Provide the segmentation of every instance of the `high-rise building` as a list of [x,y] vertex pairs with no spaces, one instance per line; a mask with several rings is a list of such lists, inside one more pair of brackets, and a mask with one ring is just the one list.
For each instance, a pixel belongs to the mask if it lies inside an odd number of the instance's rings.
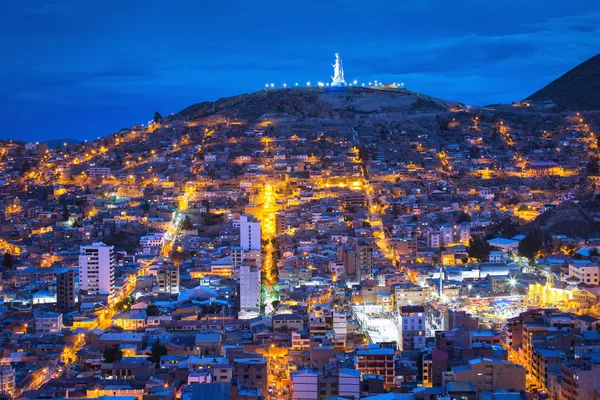
[[12,398],[15,394],[16,385],[16,381],[15,377],[16,377],[15,369],[8,365],[2,365],[0,368],[0,394],[6,395],[7,394]]
[[402,350],[417,350],[425,347],[425,340],[426,318],[424,306],[401,306],[399,316],[401,329],[400,330],[401,343],[400,344]]
[[75,299],[76,294],[75,287],[75,270],[71,269],[65,269],[64,271],[57,274],[57,311],[61,313],[67,313],[75,310],[76,303]]
[[157,273],[157,284],[159,292],[163,293],[174,294],[179,294],[180,290],[180,276],[178,267],[164,267],[159,269]]
[[395,350],[391,348],[380,347],[379,345],[373,344],[367,349],[356,351],[355,362],[355,368],[363,374],[371,374],[380,375],[384,380],[384,384],[387,390],[388,389],[395,385]]
[[283,212],[278,212],[275,219],[276,223],[276,235],[280,235],[286,232],[286,213],[282,211]]
[[360,272],[361,276],[370,277],[374,266],[374,262],[373,257],[374,246],[372,242],[365,241],[361,241],[355,244],[356,256],[356,267]]
[[240,218],[240,246],[245,250],[261,250],[261,229],[260,222],[255,220],[252,216],[242,215]]
[[243,311],[258,311],[259,307],[260,291],[260,283],[261,281],[259,268],[255,266],[243,265],[240,269],[240,309]]
[[114,278],[115,258],[114,247],[99,242],[86,246],[80,246],[79,265],[80,289],[86,292],[91,295],[105,295],[112,296],[114,289],[115,276]]
[[446,246],[452,244],[454,241],[454,236],[453,227],[451,226],[441,226],[439,230],[440,233],[441,245]]
[[232,268],[237,269],[238,269],[242,266],[244,259],[244,249],[240,246],[235,246],[231,247],[231,262]]

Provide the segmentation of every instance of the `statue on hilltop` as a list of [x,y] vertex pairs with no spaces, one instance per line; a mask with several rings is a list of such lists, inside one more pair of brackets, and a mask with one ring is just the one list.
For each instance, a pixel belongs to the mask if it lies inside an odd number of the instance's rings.
[[340,56],[339,53],[335,53],[336,61],[334,65],[332,65],[334,69],[334,75],[332,78],[332,82],[331,86],[338,87],[345,87],[346,83],[344,78],[344,74],[342,65],[342,61]]

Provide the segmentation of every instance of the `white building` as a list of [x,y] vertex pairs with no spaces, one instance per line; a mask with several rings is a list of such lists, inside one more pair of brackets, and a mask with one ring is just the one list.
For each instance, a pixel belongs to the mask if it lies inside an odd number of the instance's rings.
[[260,291],[260,281],[261,281],[259,268],[255,266],[242,265],[240,269],[240,307],[242,311],[258,311],[259,307]]
[[342,312],[334,311],[332,315],[333,317],[333,329],[335,333],[335,338],[345,340],[347,339],[347,319],[346,314]]
[[291,379],[293,383],[293,400],[319,400],[319,377],[320,373],[318,371],[308,370],[303,370],[291,373]]
[[441,235],[439,230],[431,230],[427,232],[426,239],[427,247],[435,248],[439,248],[441,245]]
[[441,245],[446,246],[453,243],[453,227],[451,226],[441,226],[440,229]]
[[360,399],[360,380],[361,372],[357,370],[353,369],[339,369],[339,396],[342,397],[352,399]]
[[461,223],[456,229],[457,242],[466,245],[468,245],[470,238],[470,227],[468,223]]
[[245,250],[261,250],[261,229],[260,222],[255,220],[252,216],[242,215],[240,218],[240,246]]
[[172,295],[179,294],[180,290],[180,276],[178,267],[164,267],[159,269],[157,273],[157,281],[158,291],[162,293],[167,293]]
[[40,333],[49,334],[56,334],[60,333],[62,328],[63,322],[63,315],[59,313],[53,312],[45,312],[47,313],[40,314],[35,317],[36,332]]
[[140,245],[143,254],[158,254],[164,242],[165,232],[154,232],[140,238]]
[[400,322],[401,350],[417,350],[425,347],[426,324],[426,318],[424,306],[404,306],[400,308],[400,315],[399,313]]
[[594,285],[598,285],[598,277],[600,268],[595,264],[592,263],[588,260],[572,260],[569,265],[569,276],[577,278],[581,283],[589,284]]
[[94,243],[91,245],[80,247],[79,264],[80,289],[91,295],[104,295],[113,296],[115,279],[114,275],[115,259],[114,247],[106,245],[102,243]]

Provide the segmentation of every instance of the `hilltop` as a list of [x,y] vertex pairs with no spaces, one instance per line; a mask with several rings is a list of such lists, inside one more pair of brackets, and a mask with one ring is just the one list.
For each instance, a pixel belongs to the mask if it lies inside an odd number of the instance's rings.
[[328,93],[322,88],[297,88],[262,90],[258,92],[220,99],[215,102],[204,102],[195,104],[176,114],[175,119],[182,118],[188,120],[201,119],[211,117],[221,117],[254,121],[263,118],[290,118],[294,119],[313,118],[340,119],[353,118],[363,115],[383,114],[390,115],[399,114],[401,115],[448,111],[453,108],[461,107],[461,103],[438,99],[405,90],[391,90],[350,87],[346,93]]
[[539,104],[550,102],[558,109],[562,111],[581,111],[600,110],[600,53],[572,69],[540,90],[528,97],[525,101]]

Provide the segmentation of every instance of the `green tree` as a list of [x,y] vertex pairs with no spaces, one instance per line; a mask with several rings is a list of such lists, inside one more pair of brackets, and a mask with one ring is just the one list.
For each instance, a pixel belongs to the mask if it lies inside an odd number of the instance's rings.
[[14,259],[11,253],[7,252],[6,252],[4,256],[2,265],[9,270],[13,268],[14,264]]
[[63,221],[67,221],[69,218],[69,216],[70,214],[66,203],[64,203],[62,209],[62,219]]
[[23,175],[27,173],[31,168],[31,164],[26,160],[21,164],[21,172],[20,170],[21,175]]
[[470,257],[477,259],[479,261],[483,261],[487,259],[489,255],[490,251],[490,246],[485,239],[481,237],[476,236],[470,238],[468,248],[467,246],[467,251]]
[[461,212],[457,219],[457,223],[470,222],[471,220],[471,219],[470,215],[464,212]]
[[163,118],[160,112],[156,111],[154,114],[154,115],[153,119],[155,123],[159,123],[161,122]]
[[191,230],[193,227],[193,225],[189,217],[190,216],[186,216],[183,221],[182,224],[181,229],[186,230]]
[[518,250],[520,255],[529,259],[532,260],[535,258],[535,254],[542,248],[542,239],[538,231],[533,231],[528,234],[519,244]]
[[104,349],[103,354],[103,358],[105,363],[112,363],[117,362],[121,360],[123,356],[122,350],[120,349],[118,345],[113,345],[115,346]]
[[158,306],[154,304],[150,304],[146,309],[146,315],[149,316],[158,316],[160,312],[160,310]]
[[157,367],[159,363],[161,358],[161,357],[167,355],[168,351],[166,347],[159,342],[161,341],[158,341],[154,342],[151,349],[151,353],[148,359],[156,364]]

